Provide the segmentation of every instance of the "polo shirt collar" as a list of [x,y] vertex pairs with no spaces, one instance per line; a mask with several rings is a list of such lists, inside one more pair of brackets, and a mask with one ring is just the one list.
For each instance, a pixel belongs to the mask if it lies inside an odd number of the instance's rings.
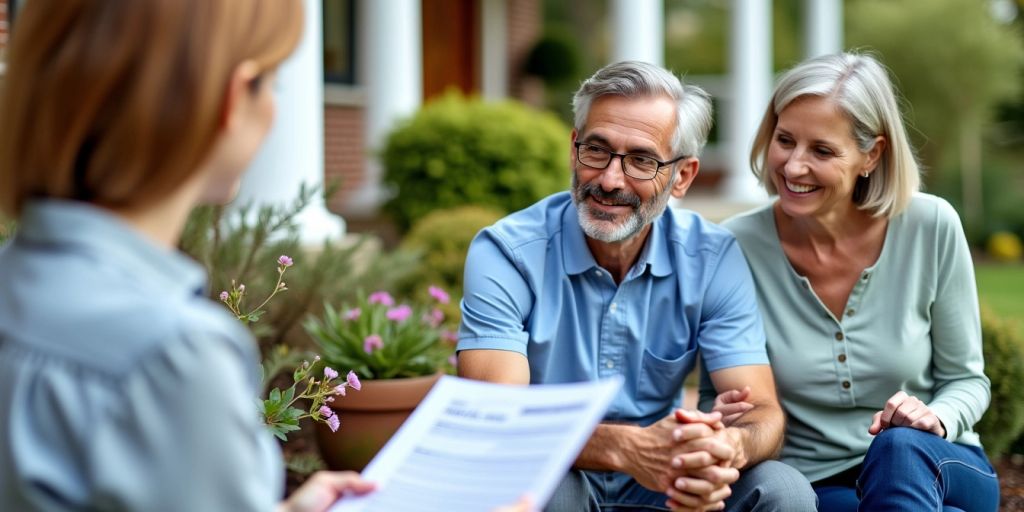
[[[569,202],[562,215],[562,241],[563,263],[566,273],[570,275],[577,275],[599,267],[586,242],[586,238],[579,221],[578,211],[574,203]],[[662,277],[672,273],[672,265],[666,241],[665,225],[668,221],[668,209],[652,222],[652,228],[637,261],[627,275],[628,279],[640,275],[649,267],[652,275]]]

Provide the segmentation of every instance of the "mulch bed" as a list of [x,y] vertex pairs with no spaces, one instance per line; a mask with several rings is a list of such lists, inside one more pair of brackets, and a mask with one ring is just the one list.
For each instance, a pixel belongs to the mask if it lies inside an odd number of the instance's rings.
[[994,465],[999,476],[1001,492],[1001,505],[1000,510],[1005,512],[1012,511],[1024,511],[1024,456],[1016,455],[1011,457],[1007,457],[999,461],[996,461]]

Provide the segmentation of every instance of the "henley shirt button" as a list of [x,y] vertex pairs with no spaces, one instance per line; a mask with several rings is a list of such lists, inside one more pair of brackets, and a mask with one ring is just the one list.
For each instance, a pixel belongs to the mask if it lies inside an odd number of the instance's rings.
[[870,274],[866,272],[862,275],[861,279],[866,281],[867,280],[868,280]]
[[615,366],[612,360],[607,360],[606,363],[606,367],[610,369],[615,367]]
[[613,312],[615,311],[617,306],[615,302],[611,303],[609,309]]
[[845,354],[840,354],[837,359],[840,363],[844,363],[846,361],[847,357]]
[[838,341],[842,341],[844,338],[844,334],[841,332],[836,332],[835,335],[835,339]]
[[852,316],[855,314],[855,310],[853,308],[846,310],[846,315],[848,316]]
[[808,283],[806,281],[802,281],[801,284],[804,289],[808,289],[809,287]]
[[842,383],[842,387],[845,389],[849,389],[851,387],[851,383],[848,381],[844,380]]

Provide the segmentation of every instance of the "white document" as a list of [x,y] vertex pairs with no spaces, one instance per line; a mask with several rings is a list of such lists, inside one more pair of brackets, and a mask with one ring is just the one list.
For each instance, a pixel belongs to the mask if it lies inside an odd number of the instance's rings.
[[514,503],[527,493],[539,509],[547,502],[607,409],[622,383],[621,377],[590,383],[523,386],[507,386],[445,376],[434,387],[410,417],[363,472],[364,478],[377,483],[377,489],[366,497],[347,496],[334,505],[330,512],[370,511],[375,512],[488,512],[498,506]]

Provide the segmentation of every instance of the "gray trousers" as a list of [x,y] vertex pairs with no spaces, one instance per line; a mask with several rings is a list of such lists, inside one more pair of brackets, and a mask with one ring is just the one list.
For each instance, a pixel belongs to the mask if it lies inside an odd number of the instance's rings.
[[[620,473],[572,470],[563,480],[545,508],[545,512],[615,512],[638,511],[667,511],[665,494],[649,490],[641,486],[628,475]],[[807,479],[792,467],[777,461],[765,461],[743,471],[738,481],[731,485],[732,495],[726,502],[726,510],[730,512],[757,512],[780,511],[791,512],[816,511],[817,498]]]

